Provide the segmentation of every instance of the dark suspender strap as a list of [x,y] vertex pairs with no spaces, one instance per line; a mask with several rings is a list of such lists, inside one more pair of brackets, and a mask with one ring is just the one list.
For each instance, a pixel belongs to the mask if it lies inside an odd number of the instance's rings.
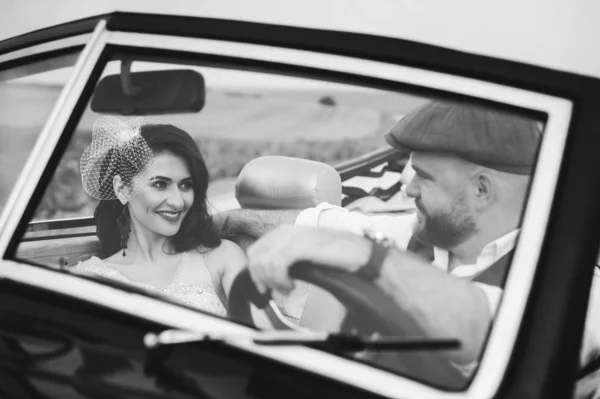
[[434,255],[433,246],[424,244],[418,240],[413,236],[412,236],[407,246],[407,251],[415,254],[419,255],[427,260],[427,261],[432,262],[434,259]]
[[474,281],[489,285],[498,287],[503,288],[506,280],[512,258],[513,250],[512,250],[505,255],[496,262],[486,269],[481,273],[471,280]]

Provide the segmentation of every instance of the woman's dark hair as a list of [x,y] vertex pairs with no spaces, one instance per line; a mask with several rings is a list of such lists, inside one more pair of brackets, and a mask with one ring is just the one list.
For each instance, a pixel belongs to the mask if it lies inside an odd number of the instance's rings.
[[[194,193],[194,201],[179,230],[170,240],[174,250],[178,253],[201,247],[210,248],[218,247],[222,241],[214,228],[212,217],[209,213],[207,207],[207,192],[209,181],[208,169],[196,143],[188,133],[172,125],[164,124],[150,124],[141,127],[141,134],[155,154],[168,153],[181,158],[186,162],[191,174]],[[123,211],[124,207],[117,198],[113,200],[102,200],[97,207],[94,214],[98,237],[101,243],[100,258],[107,258],[121,249],[121,239],[117,223],[117,219]],[[112,189],[112,176],[107,176],[111,169],[109,165],[114,156],[118,156],[122,159],[127,159],[130,167],[141,171],[145,165],[139,165],[133,164],[137,157],[129,157],[125,154],[118,154],[111,150],[104,159],[101,168],[100,181],[106,185],[105,189]]]

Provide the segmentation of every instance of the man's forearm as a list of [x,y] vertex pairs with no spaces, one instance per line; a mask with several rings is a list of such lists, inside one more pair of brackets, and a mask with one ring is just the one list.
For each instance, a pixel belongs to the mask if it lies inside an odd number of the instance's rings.
[[224,234],[246,234],[257,238],[276,227],[282,224],[293,224],[301,210],[269,210],[247,209],[237,209],[224,212],[219,217],[224,218],[222,230]]
[[[447,353],[452,360],[462,364],[477,360],[492,319],[485,294],[472,282],[454,277],[434,267],[417,256],[391,248],[382,267],[380,278],[376,281],[376,285],[396,302],[398,306],[410,315],[430,337],[457,338],[462,342],[462,350]],[[319,230],[318,233],[321,237],[319,249],[315,251],[306,251],[305,260],[316,262],[351,271],[355,271],[368,261],[372,245],[367,239],[353,234]]]
[[[456,338],[463,344],[460,350],[447,352],[449,359],[464,366],[478,359],[492,319],[486,295],[475,283],[452,276],[438,269],[418,256],[391,248],[384,261],[380,276],[374,283],[385,293],[408,315],[420,326],[426,336],[434,338]],[[265,235],[248,250],[249,266],[259,289],[264,293],[268,287],[285,291],[290,289],[291,284],[287,275],[279,271],[302,260],[354,272],[367,263],[370,256],[373,244],[369,240],[354,233],[305,227],[283,227]]]
[[492,320],[485,293],[472,282],[454,277],[409,254],[401,253],[394,249],[389,254],[384,263],[380,277],[376,283],[384,292],[393,297],[396,303],[409,314],[431,337],[456,338],[461,341],[461,350],[448,353],[450,358],[457,363],[465,364],[478,360]]

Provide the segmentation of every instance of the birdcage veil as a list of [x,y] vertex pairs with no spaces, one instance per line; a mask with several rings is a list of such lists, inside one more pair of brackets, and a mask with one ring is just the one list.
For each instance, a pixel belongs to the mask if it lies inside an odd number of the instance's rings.
[[125,184],[127,197],[135,196],[148,186],[151,178],[154,174],[154,154],[141,134],[142,118],[134,118],[124,122],[118,118],[110,116],[102,116],[94,122],[92,133],[92,142],[83,152],[80,162],[80,166],[83,188],[92,197],[101,200],[117,199],[113,186],[113,178],[118,175]]

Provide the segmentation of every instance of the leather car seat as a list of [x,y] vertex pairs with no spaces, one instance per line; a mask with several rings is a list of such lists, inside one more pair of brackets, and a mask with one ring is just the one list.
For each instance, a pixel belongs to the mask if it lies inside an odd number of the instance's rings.
[[[324,201],[341,207],[342,189],[341,178],[338,172],[332,167],[321,162],[297,158],[278,156],[264,156],[253,160],[244,166],[238,177],[236,187],[236,198],[242,208],[255,209],[304,209],[316,206]],[[294,322],[298,322],[302,312],[309,288],[308,284],[301,282],[297,282],[295,290],[286,297],[274,293],[273,297],[284,315]],[[248,236],[239,236],[232,238],[245,250],[256,238]]]

